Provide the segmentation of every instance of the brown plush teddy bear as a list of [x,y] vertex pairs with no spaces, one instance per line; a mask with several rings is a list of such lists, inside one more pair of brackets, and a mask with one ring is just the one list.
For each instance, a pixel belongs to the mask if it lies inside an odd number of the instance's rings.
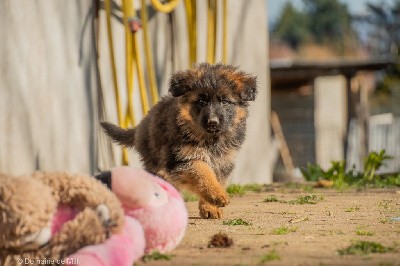
[[31,175],[21,176],[11,176],[0,173],[0,265],[43,264],[67,264],[72,262],[61,261],[84,246],[103,243],[111,233],[117,233],[122,229],[124,221],[124,214],[120,203],[116,196],[104,185],[92,177],[83,175],[72,175],[64,173],[36,172]]

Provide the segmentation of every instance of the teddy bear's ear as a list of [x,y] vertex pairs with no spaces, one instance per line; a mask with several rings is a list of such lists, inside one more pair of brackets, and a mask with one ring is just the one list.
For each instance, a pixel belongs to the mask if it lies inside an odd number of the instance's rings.
[[169,92],[170,92],[172,96],[177,97],[181,96],[192,90],[193,86],[193,83],[195,79],[195,75],[193,71],[191,70],[187,70],[185,71],[181,71],[174,73],[171,77],[169,87]]

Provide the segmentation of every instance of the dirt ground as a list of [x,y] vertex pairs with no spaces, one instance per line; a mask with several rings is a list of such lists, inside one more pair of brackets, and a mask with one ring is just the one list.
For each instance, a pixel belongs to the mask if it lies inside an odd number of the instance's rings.
[[[400,221],[391,218],[400,217],[400,189],[370,189],[358,191],[354,190],[341,192],[333,189],[315,189],[306,191],[302,188],[291,188],[283,185],[273,187],[264,192],[248,192],[243,196],[236,196],[231,198],[231,202],[224,210],[224,218],[220,220],[204,220],[199,218],[196,202],[187,202],[190,218],[186,234],[180,246],[173,251],[170,260],[152,260],[138,265],[257,265],[261,264],[272,265],[400,265]],[[338,251],[349,246],[357,240],[372,241],[393,249],[386,253],[372,253],[365,255],[339,255]],[[233,245],[225,248],[209,248],[208,244],[212,236],[218,232],[226,233],[233,241]],[[316,204],[298,204],[297,198],[312,194]],[[241,219],[251,225],[223,225],[233,219]],[[290,230],[287,234],[280,234],[277,230],[284,227]],[[264,256],[268,254],[272,255],[268,258]],[[264,202],[267,197],[270,202]]]

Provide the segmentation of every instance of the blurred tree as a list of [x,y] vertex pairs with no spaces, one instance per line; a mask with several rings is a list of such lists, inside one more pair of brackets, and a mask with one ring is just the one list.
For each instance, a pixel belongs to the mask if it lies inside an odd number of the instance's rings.
[[[372,55],[384,55],[394,57],[400,60],[400,0],[394,0],[390,2],[386,1],[379,4],[367,3],[367,15],[355,17],[356,21],[368,24],[369,33],[368,34],[367,45]],[[388,112],[392,112],[399,115],[400,113],[400,108],[398,103],[400,99],[400,64],[398,64],[388,68],[383,74],[381,79],[378,81],[375,96],[380,96],[377,98],[382,103],[377,105],[379,106],[378,111],[384,109]]]
[[309,42],[314,42],[322,45],[331,46],[337,53],[342,54],[345,48],[352,40],[357,39],[351,23],[352,23],[350,14],[347,5],[342,3],[337,0],[303,0],[304,8],[302,11],[297,10],[289,1],[283,9],[281,17],[273,27],[273,36],[279,38],[288,43],[295,49],[300,45]]
[[342,53],[346,45],[346,39],[355,37],[354,31],[351,24],[351,17],[347,5],[336,0],[303,0],[305,7],[305,13],[310,19],[309,27],[315,42],[319,44],[329,45],[333,45],[336,51]]
[[304,43],[310,41],[311,37],[308,25],[308,19],[305,13],[299,11],[293,6],[291,2],[287,2],[283,9],[281,16],[279,20],[273,27],[273,35],[278,38],[288,43],[292,48],[297,49],[300,43]]
[[398,55],[400,47],[400,0],[395,0],[390,3],[386,1],[379,4],[367,3],[367,14],[354,17],[357,22],[368,24],[369,28],[368,37],[368,46],[373,54],[393,54]]

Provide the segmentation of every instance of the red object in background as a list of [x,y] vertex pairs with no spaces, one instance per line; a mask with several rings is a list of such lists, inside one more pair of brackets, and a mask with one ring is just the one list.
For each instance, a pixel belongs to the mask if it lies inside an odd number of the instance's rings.
[[135,33],[140,30],[142,26],[141,22],[138,18],[134,17],[136,18],[132,18],[128,19],[128,23],[131,31],[133,33]]

